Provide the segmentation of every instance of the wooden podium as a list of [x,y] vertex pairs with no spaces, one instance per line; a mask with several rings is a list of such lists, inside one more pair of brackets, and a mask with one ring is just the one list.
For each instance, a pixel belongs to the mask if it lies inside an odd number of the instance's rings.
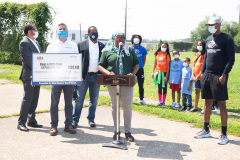
[[135,76],[133,75],[108,75],[98,74],[97,76],[97,80],[99,85],[112,85],[129,86],[134,86],[135,82]]
[[117,138],[116,141],[115,141],[101,145],[104,147],[108,147],[122,149],[127,150],[127,148],[125,142],[120,140],[119,138],[120,134],[120,128],[119,124],[120,118],[120,86],[134,86],[135,82],[135,76],[133,75],[108,75],[98,74],[97,76],[97,80],[99,85],[109,85],[116,86],[116,99],[117,113],[116,111],[117,122],[116,131],[119,136],[117,134]]

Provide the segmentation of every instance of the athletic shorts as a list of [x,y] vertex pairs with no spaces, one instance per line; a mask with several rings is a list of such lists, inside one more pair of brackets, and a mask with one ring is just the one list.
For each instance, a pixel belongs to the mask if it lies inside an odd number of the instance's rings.
[[177,84],[172,84],[171,82],[170,86],[171,90],[176,91],[180,91],[181,90],[181,86],[180,86]]
[[196,89],[201,89],[201,84],[199,79],[197,82],[194,82],[195,88]]
[[223,101],[228,100],[228,95],[227,84],[228,76],[226,80],[226,81],[223,86],[219,81],[219,78],[220,76],[205,72],[202,76],[200,81],[201,85],[201,91],[202,99],[215,99],[217,101]]

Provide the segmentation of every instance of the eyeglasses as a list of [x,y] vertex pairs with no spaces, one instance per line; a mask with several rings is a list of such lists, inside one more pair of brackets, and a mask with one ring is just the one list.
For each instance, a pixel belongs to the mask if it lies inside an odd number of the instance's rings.
[[37,31],[37,29],[33,29],[31,30]]
[[126,38],[124,37],[116,37],[119,41],[121,39],[122,40]]

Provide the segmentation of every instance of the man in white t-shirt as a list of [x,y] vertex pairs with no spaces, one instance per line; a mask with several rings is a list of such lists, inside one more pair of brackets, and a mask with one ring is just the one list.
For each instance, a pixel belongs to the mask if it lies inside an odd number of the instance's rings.
[[[51,106],[50,110],[51,118],[51,126],[50,135],[53,136],[57,135],[58,131],[57,129],[58,123],[58,106],[62,89],[64,93],[65,105],[65,127],[64,131],[68,132],[71,134],[76,134],[76,130],[72,127],[72,118],[73,104],[72,106],[73,86],[71,85],[52,85],[51,88],[52,88],[51,93]],[[64,23],[60,23],[57,27],[57,29],[58,39],[50,44],[48,45],[46,53],[78,53],[78,49],[76,44],[73,42],[67,39],[68,34],[68,30],[66,25]]]

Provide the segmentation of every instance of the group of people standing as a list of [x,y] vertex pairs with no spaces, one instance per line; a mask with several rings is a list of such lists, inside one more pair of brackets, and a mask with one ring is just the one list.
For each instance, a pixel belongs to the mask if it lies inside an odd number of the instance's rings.
[[[155,60],[153,66],[152,77],[154,82],[158,87],[159,106],[165,106],[165,102],[167,94],[167,86],[169,82],[172,93],[172,107],[176,109],[196,112],[200,94],[202,90],[202,98],[205,99],[203,110],[204,110],[204,130],[195,135],[195,138],[210,137],[209,124],[211,110],[211,106],[214,100],[218,101],[222,120],[222,133],[219,139],[219,144],[226,144],[228,140],[226,132],[227,128],[227,119],[226,100],[228,99],[227,86],[228,75],[234,63],[235,55],[233,41],[229,35],[220,32],[221,20],[216,17],[208,21],[209,31],[212,35],[205,41],[198,41],[197,50],[193,62],[193,70],[189,65],[191,60],[188,56],[181,60],[179,51],[175,49],[172,54],[174,59],[172,61],[168,43],[163,42],[158,50],[154,54]],[[51,119],[51,126],[50,135],[54,136],[58,134],[58,106],[61,93],[63,89],[65,104],[65,126],[64,131],[75,134],[80,118],[84,100],[88,89],[90,98],[87,117],[90,127],[96,127],[95,116],[100,87],[97,83],[97,74],[113,75],[117,74],[124,75],[136,75],[139,88],[140,105],[146,105],[144,98],[144,67],[146,60],[147,50],[141,45],[142,37],[136,34],[132,35],[131,41],[132,45],[127,46],[125,34],[121,32],[115,32],[109,40],[106,45],[98,41],[98,29],[94,26],[88,27],[88,39],[77,44],[68,39],[68,30],[66,24],[62,23],[57,26],[58,39],[48,45],[46,53],[82,53],[82,85],[76,86],[76,98],[73,106],[72,102],[74,86],[68,85],[59,85],[51,87],[51,105],[50,109]],[[35,112],[38,101],[40,86],[31,86],[31,61],[32,53],[41,53],[41,48],[36,40],[38,33],[35,25],[26,25],[24,29],[25,36],[20,44],[20,51],[22,58],[22,72],[20,78],[23,82],[24,90],[24,95],[17,127],[22,131],[29,131],[25,124],[31,127],[44,127],[35,120]],[[129,141],[134,141],[131,130],[133,86],[120,86],[120,101],[123,108],[125,137]],[[116,107],[116,86],[107,86],[111,100],[112,110],[112,115],[115,128],[113,139],[120,138],[120,132],[117,133]],[[194,81],[195,87],[195,99],[194,108],[192,108],[192,85]],[[180,104],[181,92],[182,94],[182,108]],[[177,98],[175,101],[175,92],[177,92]],[[119,47],[121,42],[124,47]],[[119,63],[116,63],[118,58]]]

